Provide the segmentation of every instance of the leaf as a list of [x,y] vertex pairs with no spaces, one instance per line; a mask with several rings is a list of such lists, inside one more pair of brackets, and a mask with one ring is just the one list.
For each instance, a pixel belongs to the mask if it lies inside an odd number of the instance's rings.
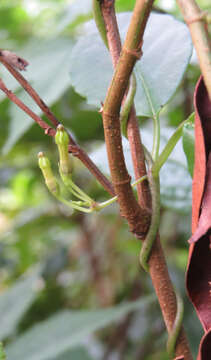
[[[30,62],[26,76],[27,79],[47,104],[49,106],[55,102],[65,91],[69,87],[68,70],[68,63],[69,53],[72,45],[71,41],[61,38],[46,41],[36,40],[32,41],[26,48],[21,51],[21,55]],[[10,110],[10,115],[11,119],[9,127],[9,136],[3,148],[4,153],[8,152],[15,143],[31,126],[33,124],[33,120],[15,105],[11,103]],[[41,111],[24,90],[21,90],[18,94],[22,101],[26,103],[29,107],[39,115],[41,115]],[[11,84],[10,89],[17,88],[15,83]],[[5,81],[8,84],[7,77]]]
[[120,319],[129,312],[136,309],[143,310],[154,301],[154,297],[149,296],[143,298],[139,301],[128,303],[111,308],[98,310],[87,311],[83,310],[79,311],[62,311],[56,315],[32,328],[6,348],[7,360],[52,360],[59,356],[69,349],[70,349],[81,343],[89,334],[106,326],[111,323]]
[[188,170],[191,176],[192,177],[193,177],[194,161],[194,146],[195,142],[194,129],[194,116],[195,114],[194,113],[190,115],[189,120],[183,127],[183,139],[182,137],[183,145],[183,149],[186,156],[188,166]]
[[[185,158],[180,141],[179,141],[168,160],[162,168],[160,174],[161,182],[160,180],[161,188],[161,198],[162,206],[181,212],[186,213],[190,211],[191,203],[191,179],[185,165]],[[109,174],[109,168],[107,158],[106,148],[104,144],[93,152],[90,155],[92,159],[101,169],[104,173]],[[128,170],[134,181],[134,175],[128,140],[123,138],[123,144],[124,154]],[[152,133],[150,128],[143,128],[141,132],[142,141],[149,150],[152,146]],[[161,148],[167,143],[167,139],[172,135],[173,129],[162,127]]]
[[70,350],[69,350],[63,354],[55,357],[53,360],[68,360],[72,359],[75,360],[92,360],[92,359],[88,353],[88,352],[85,348],[81,346],[82,347],[77,347]]
[[211,272],[210,249],[211,245],[210,240],[211,214],[211,124],[211,104],[202,76],[198,82],[196,87],[194,96],[195,116],[195,161],[193,182],[192,219],[192,229],[193,235],[189,241],[191,244],[189,252],[189,259],[187,271],[187,287],[189,296],[195,307],[198,316],[204,328],[205,334],[201,341],[198,357],[197,359],[205,360],[210,358],[210,352],[208,344],[208,338],[210,339],[211,322],[210,299],[210,286]]
[[210,152],[207,163],[206,174],[206,180],[203,197],[200,216],[199,218],[197,227],[193,235],[189,241],[191,243],[198,241],[201,237],[207,233],[211,226],[211,152]]
[[61,15],[55,30],[54,30],[57,35],[63,31],[67,26],[71,24],[75,21],[80,17],[89,15],[92,11],[92,2],[89,0],[84,0],[81,3],[76,0],[74,0],[74,1],[68,4],[65,8],[65,9]]
[[[135,70],[137,81],[137,91],[135,99],[136,110],[138,115],[151,117],[161,109],[173,95],[179,84],[190,59],[192,48],[189,32],[186,26],[169,15],[156,14],[152,13],[150,17],[144,36],[143,55],[141,61],[138,61]],[[87,98],[87,102],[100,108],[100,103],[104,100],[113,72],[110,56],[107,50],[103,44],[93,21],[89,21],[85,28],[86,36],[81,37],[73,48],[70,59],[70,70],[71,82],[76,91]],[[123,13],[118,15],[118,21],[122,37],[124,38],[129,24],[130,17],[131,13]]]
[[30,306],[37,295],[36,287],[36,283],[38,279],[38,271],[30,276],[24,278],[17,281],[14,286],[13,286],[7,291],[1,294],[0,299],[0,320],[1,318],[0,327],[0,339],[2,340],[7,337],[11,335],[15,330],[18,323],[26,311]]

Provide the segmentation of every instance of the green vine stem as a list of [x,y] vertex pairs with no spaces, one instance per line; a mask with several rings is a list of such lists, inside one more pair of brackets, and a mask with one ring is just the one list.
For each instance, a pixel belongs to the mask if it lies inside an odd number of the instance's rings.
[[103,17],[101,11],[100,0],[92,0],[92,4],[93,16],[97,27],[101,37],[103,41],[107,48],[108,48],[108,43],[107,38],[106,29]]
[[[150,153],[145,149],[145,155],[148,166],[148,180],[151,193],[152,203],[152,213],[150,226],[147,234],[142,246],[140,253],[140,262],[145,271],[148,272],[149,268],[148,262],[153,245],[158,231],[160,219],[160,194],[159,177],[159,173],[155,176],[152,171],[153,167],[153,160]],[[169,332],[167,344],[167,351],[170,359],[174,359],[175,353],[176,343],[182,327],[184,308],[182,299],[179,294],[175,291],[176,296],[177,310],[174,322],[172,327]]]
[[175,291],[176,297],[177,307],[177,311],[174,323],[172,328],[170,332],[169,333],[167,343],[167,351],[170,359],[174,359],[175,355],[175,349],[177,340],[181,330],[183,320],[184,310],[183,300],[182,299],[177,291]]
[[134,102],[134,98],[136,93],[136,78],[134,74],[132,74],[130,81],[129,89],[125,100],[120,112],[120,121],[122,134],[127,138],[128,138],[127,133],[127,125],[129,117],[130,112]]
[[157,161],[159,155],[160,143],[160,124],[159,113],[158,115],[157,113],[153,115],[153,142],[152,155],[152,159],[155,161]]
[[159,174],[161,168],[165,163],[175,147],[177,143],[181,137],[183,133],[183,129],[184,125],[191,121],[192,124],[193,112],[189,117],[180,124],[168,141],[160,155],[158,157],[157,161],[155,161],[152,167],[152,172],[154,177],[157,177]]
[[143,268],[148,272],[149,270],[148,260],[154,241],[155,241],[159,226],[160,220],[160,193],[159,176],[154,176],[152,172],[153,164],[153,160],[150,153],[145,148],[145,155],[148,166],[148,180],[151,194],[152,206],[152,210],[151,221],[149,229],[145,239],[143,242],[140,254],[140,262]]

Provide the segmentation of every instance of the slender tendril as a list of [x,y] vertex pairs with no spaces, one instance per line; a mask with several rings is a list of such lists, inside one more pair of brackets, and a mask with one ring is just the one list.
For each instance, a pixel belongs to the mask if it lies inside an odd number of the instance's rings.
[[[149,167],[148,172],[148,178],[152,201],[152,212],[151,223],[146,237],[143,243],[140,253],[140,262],[143,268],[148,272],[149,268],[148,261],[153,244],[158,230],[160,219],[160,199],[159,176],[159,169],[157,174],[152,171],[154,164],[150,153],[145,149],[145,156]],[[174,323],[172,328],[169,334],[167,344],[167,349],[170,359],[174,358],[176,343],[182,326],[183,316],[184,311],[183,302],[179,294],[176,292],[177,307],[177,311]]]
[[122,134],[127,138],[127,124],[128,120],[132,105],[133,105],[134,99],[136,92],[136,78],[134,74],[132,74],[130,81],[129,89],[124,103],[121,109],[120,116],[120,121]]
[[160,192],[159,177],[154,177],[152,171],[153,164],[153,160],[151,155],[145,148],[145,155],[148,165],[149,169],[148,170],[148,180],[151,193],[152,203],[152,213],[150,226],[146,237],[143,243],[140,254],[140,262],[142,266],[147,272],[149,271],[148,260],[158,229],[160,220]]
[[101,12],[100,1],[101,0],[92,0],[92,6],[94,19],[99,32],[102,39],[107,48],[108,48],[107,34],[105,25],[103,17]]
[[177,307],[177,311],[174,323],[172,328],[169,334],[167,342],[167,351],[170,359],[174,359],[175,355],[175,350],[176,344],[182,325],[184,312],[184,308],[183,301],[178,292],[175,292],[176,294]]
[[194,115],[194,113],[192,113],[189,117],[180,124],[168,141],[166,145],[156,161],[154,163],[152,169],[153,176],[156,177],[159,175],[159,172],[161,168],[167,160],[171,153],[175,147],[177,143],[181,137],[183,133],[183,129],[184,125],[190,122],[192,123]]
[[153,144],[152,153],[152,157],[154,161],[157,161],[158,155],[159,157],[160,140],[160,121],[158,113],[154,114],[153,119],[154,130],[153,137]]

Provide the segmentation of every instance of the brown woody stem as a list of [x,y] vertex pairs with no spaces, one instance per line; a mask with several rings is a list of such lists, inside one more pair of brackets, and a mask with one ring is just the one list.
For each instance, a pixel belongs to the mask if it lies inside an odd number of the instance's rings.
[[204,80],[209,96],[211,101],[211,42],[207,24],[206,23],[206,17],[204,12],[202,12],[195,1],[196,0],[177,0],[178,5],[189,28],[194,46],[198,57],[200,67]]
[[[127,89],[129,79],[133,69],[137,56],[140,51],[140,45],[143,35],[147,19],[152,6],[153,1],[141,1],[137,0],[127,37],[109,89],[107,95],[103,111],[103,116],[106,142],[110,168],[113,182],[122,214],[126,217],[132,231],[134,225],[129,222],[135,220],[130,217],[130,211],[135,211],[137,208],[131,195],[128,179],[128,175],[123,156],[120,135],[119,113],[122,100]],[[177,306],[175,294],[168,272],[163,252],[160,242],[158,235],[154,244],[149,261],[150,275],[159,301],[166,326],[169,333],[174,325],[175,319],[177,312]],[[183,355],[185,360],[191,360],[192,357],[186,337],[182,328],[176,344],[176,356]],[[105,24],[110,23],[107,26],[107,35],[108,43],[119,37],[109,35],[109,31],[115,31],[115,27],[112,28],[111,24],[114,18],[113,16],[109,17],[104,10],[103,4],[106,5],[106,0],[101,5]],[[135,127],[131,126],[131,140],[134,141],[135,131]],[[144,158],[140,158],[141,166],[142,170],[145,169]],[[135,155],[133,159],[138,159],[136,148],[131,148]],[[145,219],[142,219],[142,224],[138,223],[138,232],[145,221]],[[137,211],[137,219],[141,213]],[[135,132],[139,133],[138,125]],[[108,47],[112,50],[114,45]],[[121,188],[119,185],[120,181],[122,184]],[[130,130],[128,124],[128,133]],[[117,52],[113,51],[114,55]],[[149,193],[147,188],[147,195]],[[140,140],[138,140],[140,146]]]
[[[136,115],[135,107],[132,106],[129,116],[127,128],[127,134],[130,145],[132,159],[135,176],[136,180],[146,174],[146,170],[144,158],[144,154],[142,145],[141,140],[138,122]],[[106,28],[107,38],[109,49],[111,54],[112,60],[114,67],[116,67],[121,51],[121,41],[114,6],[115,0],[105,0],[101,2],[101,8],[102,14]],[[149,189],[147,185],[147,180],[142,183],[137,185],[137,191],[139,203],[142,208],[149,208],[150,200],[150,196]],[[124,104],[125,97],[124,96],[123,103]]]

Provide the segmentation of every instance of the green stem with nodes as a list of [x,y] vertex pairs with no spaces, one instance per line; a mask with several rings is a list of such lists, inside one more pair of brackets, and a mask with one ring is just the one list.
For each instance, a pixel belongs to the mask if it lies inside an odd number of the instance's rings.
[[154,177],[157,177],[159,174],[161,168],[167,160],[170,155],[175,147],[177,143],[181,137],[183,133],[183,129],[184,125],[190,122],[192,122],[192,120],[194,113],[187,118],[189,119],[184,120],[178,127],[168,141],[166,145],[156,161],[154,163],[152,167],[152,173]]
[[148,165],[149,169],[148,170],[148,179],[151,193],[152,201],[152,214],[150,227],[145,240],[142,247],[140,255],[140,261],[144,269],[148,272],[148,265],[147,263],[152,246],[157,233],[160,217],[160,194],[159,177],[159,173],[161,168],[167,160],[183,133],[183,126],[189,122],[192,122],[193,116],[195,114],[191,114],[186,120],[182,122],[170,138],[156,162],[154,162],[151,155],[144,146],[145,155]]

